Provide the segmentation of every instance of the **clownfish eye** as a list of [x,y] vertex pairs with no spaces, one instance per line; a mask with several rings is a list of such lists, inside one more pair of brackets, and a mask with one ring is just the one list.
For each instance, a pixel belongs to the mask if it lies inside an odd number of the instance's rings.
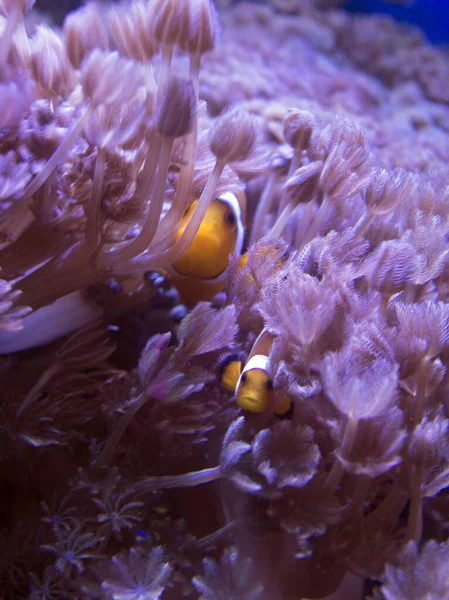
[[271,391],[273,388],[273,381],[270,379],[268,379],[266,383],[266,385],[267,389]]
[[245,373],[242,374],[240,379],[241,383],[245,383],[247,379],[247,377]]
[[225,223],[230,226],[233,227],[236,225],[236,218],[233,212],[229,211],[227,211],[224,216]]

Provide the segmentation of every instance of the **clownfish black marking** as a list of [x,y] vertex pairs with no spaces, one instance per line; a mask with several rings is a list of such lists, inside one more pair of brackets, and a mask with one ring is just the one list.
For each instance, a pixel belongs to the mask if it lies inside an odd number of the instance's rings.
[[[184,255],[175,263],[169,266],[166,270],[172,282],[179,292],[181,302],[191,305],[203,300],[209,300],[224,289],[227,276],[230,254],[241,254],[244,236],[245,204],[245,198],[243,194],[238,197],[231,193],[224,193],[213,200],[210,204],[198,231],[191,245]],[[198,201],[194,201],[185,212],[176,236],[176,241],[180,238],[191,218]]]
[[[221,384],[226,390],[234,392],[237,404],[246,411],[257,413],[264,412],[273,407],[274,397],[273,383],[269,371],[269,354],[275,338],[264,329],[255,341],[247,361],[242,370],[242,356],[231,355],[221,362],[219,375]],[[293,411],[293,403],[285,396],[280,404],[274,408],[274,414],[281,418],[287,419],[292,417]]]

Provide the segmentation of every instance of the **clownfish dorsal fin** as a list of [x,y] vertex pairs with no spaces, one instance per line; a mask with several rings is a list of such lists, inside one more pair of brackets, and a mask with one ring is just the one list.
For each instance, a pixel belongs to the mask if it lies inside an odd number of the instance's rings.
[[252,347],[251,351],[249,355],[249,359],[255,355],[263,355],[269,357],[275,337],[271,334],[264,328],[256,339]]

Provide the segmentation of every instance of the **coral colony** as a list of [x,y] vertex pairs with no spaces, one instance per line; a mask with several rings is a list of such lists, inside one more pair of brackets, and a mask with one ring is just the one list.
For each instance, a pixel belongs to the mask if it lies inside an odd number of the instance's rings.
[[332,1],[274,0],[272,5],[224,2],[216,8],[209,0],[137,0],[120,5],[88,4],[67,17],[60,31],[38,22],[30,0],[1,0],[0,75],[0,355],[0,597],[4,600],[178,600],[281,600],[317,598],[396,600],[449,598],[449,242],[449,54],[428,44],[418,30],[393,23],[388,17],[350,15]]

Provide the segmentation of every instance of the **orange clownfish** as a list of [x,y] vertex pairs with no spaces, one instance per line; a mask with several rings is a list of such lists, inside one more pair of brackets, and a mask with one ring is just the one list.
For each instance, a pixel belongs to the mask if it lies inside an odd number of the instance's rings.
[[[188,304],[194,304],[199,301],[211,299],[224,289],[229,261],[229,255],[234,254],[240,254],[242,250],[244,234],[245,206],[245,198],[243,194],[238,197],[232,193],[226,192],[214,199],[209,206],[199,229],[189,249],[177,262],[169,266],[166,270],[172,282],[179,292],[181,302]],[[196,199],[189,207],[184,215],[175,240],[180,238],[188,223],[198,202]]]
[[282,418],[291,418],[293,410],[293,403],[285,396],[277,406],[273,406],[274,400],[273,382],[269,372],[269,356],[274,338],[265,328],[254,343],[246,363],[242,369],[242,358],[234,355],[226,358],[221,365],[220,378],[222,386],[229,391],[234,392],[237,404],[243,409],[255,413],[260,413],[272,409],[275,414]]

